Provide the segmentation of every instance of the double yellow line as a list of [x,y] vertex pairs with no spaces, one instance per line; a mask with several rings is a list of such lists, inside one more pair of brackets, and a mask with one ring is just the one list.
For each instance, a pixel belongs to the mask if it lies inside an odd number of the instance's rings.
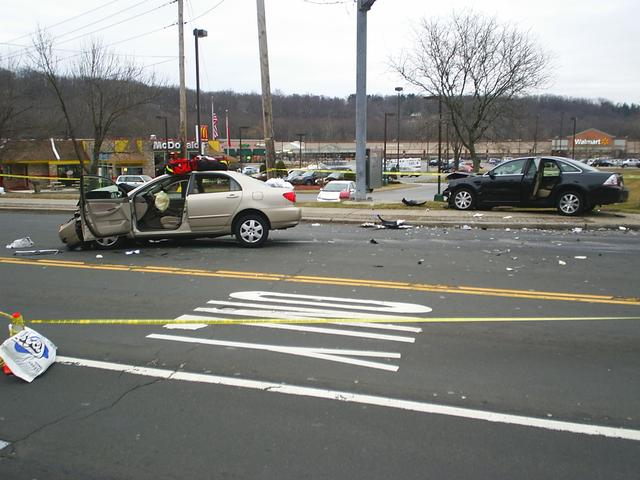
[[116,264],[102,264],[50,259],[41,259],[6,257],[0,257],[0,264],[44,266],[49,267],[144,273],[151,273],[169,275],[192,276],[277,282],[316,284],[350,287],[362,287],[384,289],[457,294],[553,301],[562,301],[619,305],[640,306],[640,298],[628,298],[609,295],[598,295],[571,293],[459,286],[359,279],[252,272],[221,270],[211,270],[155,266],[140,266]]

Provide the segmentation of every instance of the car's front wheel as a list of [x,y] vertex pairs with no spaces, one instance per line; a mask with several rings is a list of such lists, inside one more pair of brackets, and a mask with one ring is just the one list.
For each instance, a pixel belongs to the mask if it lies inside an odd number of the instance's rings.
[[582,196],[578,192],[572,191],[567,191],[561,193],[558,199],[557,206],[558,212],[562,215],[571,216],[578,215],[583,210],[584,206]]
[[469,210],[474,208],[475,200],[475,194],[470,190],[466,188],[462,188],[454,192],[451,203],[453,207],[459,210]]
[[108,237],[98,238],[93,242],[95,247],[99,249],[112,249],[117,247],[122,244],[123,238],[118,236],[110,236]]
[[235,225],[234,233],[237,240],[241,247],[253,248],[262,246],[268,238],[269,230],[268,222],[264,216],[259,214],[248,214],[239,219]]

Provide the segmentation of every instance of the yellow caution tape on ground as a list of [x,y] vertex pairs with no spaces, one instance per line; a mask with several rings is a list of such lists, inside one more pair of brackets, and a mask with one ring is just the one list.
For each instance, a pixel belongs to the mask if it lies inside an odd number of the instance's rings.
[[346,323],[352,324],[365,323],[464,323],[529,322],[585,321],[640,321],[640,316],[618,317],[611,316],[597,317],[427,317],[423,318],[415,317],[378,318],[285,318],[255,318],[233,319],[206,318],[195,316],[198,318],[186,319],[39,319],[28,321],[31,324],[68,325],[124,325],[141,326],[198,324],[215,325],[229,325],[267,323],[306,324],[323,324]]

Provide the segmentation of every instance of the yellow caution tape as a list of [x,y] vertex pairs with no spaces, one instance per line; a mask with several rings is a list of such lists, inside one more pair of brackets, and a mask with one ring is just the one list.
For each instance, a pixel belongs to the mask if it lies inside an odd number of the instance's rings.
[[7,174],[0,174],[0,177],[8,177],[28,179],[32,179],[55,180],[76,181],[80,181],[80,178],[72,177],[62,177],[40,176],[23,175]]

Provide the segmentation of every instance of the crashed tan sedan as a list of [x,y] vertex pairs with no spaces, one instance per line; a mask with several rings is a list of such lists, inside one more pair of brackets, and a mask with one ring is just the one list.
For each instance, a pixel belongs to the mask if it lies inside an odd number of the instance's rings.
[[243,174],[231,171],[197,171],[181,175],[163,175],[130,191],[107,178],[89,175],[83,176],[81,180],[79,209],[72,219],[60,227],[59,233],[61,240],[71,248],[82,245],[92,244],[98,248],[115,248],[126,238],[139,240],[148,239],[211,237],[234,235],[242,247],[258,247],[264,245],[270,230],[291,228],[297,225],[301,218],[301,209],[295,206],[295,193],[290,189],[271,187],[260,181]]

